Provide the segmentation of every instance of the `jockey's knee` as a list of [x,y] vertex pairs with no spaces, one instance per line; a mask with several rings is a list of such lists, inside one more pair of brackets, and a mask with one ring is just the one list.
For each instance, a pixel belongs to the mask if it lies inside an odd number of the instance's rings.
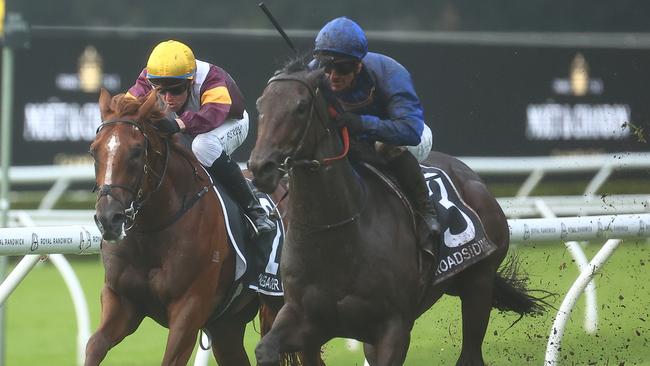
[[397,146],[388,144],[381,142],[375,142],[375,149],[380,156],[389,162],[394,160],[399,157],[406,152],[408,152],[407,148],[402,146]]
[[214,162],[214,161],[220,157],[224,150],[220,140],[206,134],[201,134],[196,136],[192,142],[192,150],[194,154],[199,161],[203,166],[210,167]]

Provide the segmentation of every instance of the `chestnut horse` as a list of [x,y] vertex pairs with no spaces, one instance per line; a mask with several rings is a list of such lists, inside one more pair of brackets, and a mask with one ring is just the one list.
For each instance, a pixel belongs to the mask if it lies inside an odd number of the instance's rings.
[[[219,364],[237,366],[250,364],[243,346],[244,327],[257,313],[259,302],[257,294],[245,287],[242,294],[223,311],[234,290],[236,255],[229,242],[222,210],[207,173],[189,150],[182,144],[180,134],[169,136],[157,131],[152,123],[163,117],[154,92],[143,102],[123,95],[112,97],[103,89],[99,99],[102,121],[90,150],[95,162],[97,198],[96,205],[96,221],[104,239],[101,251],[105,274],[105,283],[101,295],[101,323],[88,342],[86,350],[86,365],[98,365],[110,349],[136,330],[146,315],[169,329],[162,365],[186,365],[192,353],[200,329],[207,331],[211,337],[213,354]],[[269,318],[262,320],[262,330],[270,327]],[[269,308],[265,312],[271,319],[276,314]]]
[[340,133],[328,111],[328,103],[322,92],[323,70],[286,70],[270,79],[258,102],[259,120],[257,141],[248,165],[254,176],[253,182],[261,191],[274,192],[285,170],[289,175],[288,230],[280,265],[284,286],[285,302],[268,334],[264,336],[256,349],[257,362],[263,366],[278,365],[278,353],[299,350],[313,350],[335,337],[354,338],[363,342],[365,354],[370,365],[388,366],[401,365],[405,360],[414,321],[445,293],[461,296],[463,340],[458,365],[484,365],[481,348],[492,307],[515,311],[522,315],[543,311],[543,301],[528,294],[517,277],[497,271],[508,250],[509,232],[504,213],[477,174],[460,161],[447,155],[432,152],[426,162],[444,170],[451,178],[463,199],[479,215],[489,239],[497,248],[491,255],[439,284],[434,284],[434,261],[430,256],[418,254],[417,236],[408,207],[380,181],[364,170],[356,170],[345,154],[345,132]]

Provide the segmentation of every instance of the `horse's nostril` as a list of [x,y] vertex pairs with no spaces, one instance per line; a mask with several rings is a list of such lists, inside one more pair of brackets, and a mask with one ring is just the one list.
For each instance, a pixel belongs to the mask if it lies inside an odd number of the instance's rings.
[[125,220],[126,216],[122,213],[116,213],[112,216],[111,220],[111,224],[114,225],[121,225]]
[[278,169],[278,164],[273,161],[267,161],[260,165],[255,165],[256,170],[253,170],[253,184],[261,191],[267,193],[272,193],[276,188],[279,180],[281,176]]
[[277,172],[278,164],[272,161],[270,161],[265,163],[258,169],[260,174],[273,174]]

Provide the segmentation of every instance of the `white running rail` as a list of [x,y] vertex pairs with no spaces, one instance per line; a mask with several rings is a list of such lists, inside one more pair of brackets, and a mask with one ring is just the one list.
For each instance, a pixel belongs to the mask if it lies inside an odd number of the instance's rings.
[[[31,228],[31,239],[30,250],[37,251],[40,246],[47,245],[47,248],[40,249],[46,252],[61,247],[52,245],[56,240],[68,244],[77,244],[76,248],[67,247],[61,248],[60,252],[66,252],[72,249],[72,254],[95,254],[99,252],[101,238],[98,231],[91,234],[90,229],[96,230],[95,226],[87,227],[79,226],[77,231],[79,239],[78,243],[70,237],[69,233],[75,233],[69,227],[64,236],[55,235],[61,233],[57,227],[52,230],[40,228],[34,228],[35,224],[28,215],[21,215],[20,220],[23,225]],[[77,365],[82,366],[85,362],[85,347],[90,336],[90,317],[87,302],[81,285],[72,267],[62,254],[50,254],[49,258],[60,273],[70,293],[74,305],[77,324]],[[29,254],[24,257],[15,268],[0,285],[0,307],[6,300],[28,273],[36,265],[39,260],[44,261],[49,256],[42,252],[41,254]],[[25,233],[9,232],[13,229],[4,229],[10,239],[7,243],[24,250],[26,249],[25,240],[30,238]],[[0,241],[4,244],[4,235],[0,234]],[[56,236],[46,237],[53,234]],[[25,254],[22,252],[17,255]]]
[[[76,226],[8,228],[0,230],[0,255],[22,255],[26,256],[8,277],[13,284],[0,284],[0,293],[9,294],[42,256],[60,253],[71,254],[93,254],[99,252],[101,243],[99,232],[95,226],[76,225]],[[600,216],[536,219],[516,219],[508,221],[512,242],[528,243],[540,241],[576,241],[614,238],[618,239],[629,238],[642,239],[650,236],[650,214],[636,214],[632,215]],[[576,300],[585,287],[617,247],[621,240],[610,240],[592,260],[587,269],[583,270],[566,297],[555,320],[549,340],[545,362],[549,365],[555,365],[568,315],[571,311]],[[199,354],[194,365],[199,366],[200,361],[207,360],[206,354]],[[75,306],[87,308],[84,298],[84,302],[75,302]],[[84,346],[79,345],[78,356],[83,357]],[[83,316],[78,316],[79,327],[84,326]]]
[[569,316],[577,300],[582,292],[592,280],[596,273],[601,270],[605,263],[619,245],[622,238],[644,239],[650,236],[650,214],[642,214],[638,215],[599,216],[585,217],[557,218],[518,220],[509,220],[512,241],[527,242],[555,240],[570,241],[577,241],[595,239],[609,239],[589,263],[582,269],[580,274],[566,295],[555,318],[549,337],[545,357],[545,365],[554,366],[558,365],[558,361],[562,337],[564,333]]

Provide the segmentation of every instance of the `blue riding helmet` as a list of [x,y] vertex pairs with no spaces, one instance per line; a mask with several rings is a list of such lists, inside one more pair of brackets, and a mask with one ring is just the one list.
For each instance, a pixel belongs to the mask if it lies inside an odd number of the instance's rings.
[[363,59],[368,52],[367,41],[364,31],[358,24],[346,17],[340,17],[332,20],[325,25],[319,32],[315,40],[315,53],[328,52],[333,52],[338,54],[355,58],[359,60]]

